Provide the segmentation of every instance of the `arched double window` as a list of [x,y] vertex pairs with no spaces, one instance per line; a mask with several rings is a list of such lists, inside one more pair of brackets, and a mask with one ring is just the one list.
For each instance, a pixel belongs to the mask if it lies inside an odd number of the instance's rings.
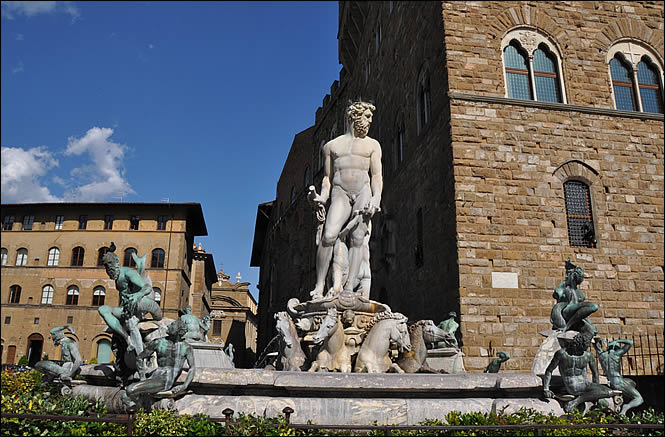
[[26,266],[27,264],[28,254],[28,250],[25,248],[21,248],[17,250],[16,266]]
[[84,255],[85,251],[83,247],[77,246],[72,251],[72,257],[71,266],[81,266],[83,265]]
[[545,102],[566,103],[559,51],[553,42],[543,34],[530,29],[520,28],[507,33],[502,40],[502,45],[506,90],[506,96],[510,98],[541,101]]
[[0,255],[0,261],[3,266],[7,264],[8,252],[9,251],[5,248],[1,248]]
[[54,290],[53,286],[49,285],[45,285],[42,290],[42,295],[41,304],[48,304],[48,305],[52,304],[54,292]]
[[21,291],[21,287],[18,285],[12,285],[10,288],[9,303],[13,303],[18,304],[20,301]]
[[77,286],[70,286],[67,291],[66,304],[67,305],[76,305],[78,304],[79,294],[79,290]]
[[55,247],[53,247],[49,249],[47,264],[49,266],[57,266],[59,263],[59,258],[60,252],[59,248]]
[[132,256],[132,253],[136,254],[137,250],[134,248],[129,247],[131,248],[127,248],[124,252],[124,255],[123,266],[130,267],[134,267],[137,265],[136,264]]
[[623,41],[612,46],[608,52],[607,57],[611,79],[615,108],[620,110],[639,111],[653,113],[663,113],[663,68],[657,60],[658,58],[652,50],[640,43],[632,41]]
[[100,306],[104,305],[105,299],[105,289],[103,286],[99,286],[94,288],[93,292],[93,296],[92,305],[95,306]]
[[157,248],[152,251],[151,263],[151,267],[154,268],[162,268],[164,267],[165,257],[165,252],[162,248]]

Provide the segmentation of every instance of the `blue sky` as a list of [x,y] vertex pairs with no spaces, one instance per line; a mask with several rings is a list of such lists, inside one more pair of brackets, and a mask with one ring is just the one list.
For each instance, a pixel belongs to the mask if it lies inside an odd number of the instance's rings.
[[209,235],[196,240],[233,279],[239,271],[257,297],[258,268],[249,267],[257,204],[275,199],[275,186],[295,134],[313,124],[315,112],[340,70],[337,53],[338,2],[1,2],[1,90],[2,202],[91,201],[170,202],[199,202],[202,206]]

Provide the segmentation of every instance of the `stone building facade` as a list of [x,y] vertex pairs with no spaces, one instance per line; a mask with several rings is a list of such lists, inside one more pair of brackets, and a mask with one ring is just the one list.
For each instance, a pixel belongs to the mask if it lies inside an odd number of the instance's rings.
[[102,363],[114,359],[110,347],[111,334],[105,331],[106,325],[97,310],[101,304],[119,305],[119,297],[113,280],[109,279],[101,262],[100,255],[113,241],[122,266],[131,258],[128,251],[134,248],[139,256],[147,255],[146,268],[160,301],[164,317],[176,319],[183,308],[189,304],[201,318],[210,312],[211,304],[210,287],[215,280],[214,267],[207,281],[199,278],[199,289],[193,284],[196,272],[193,267],[194,251],[194,237],[208,235],[200,203],[32,203],[32,204],[1,204],[2,226],[1,236],[2,254],[1,281],[2,363],[16,364],[23,354],[34,364],[45,353],[52,359],[60,359],[59,350],[50,339],[49,330],[57,326],[70,325],[73,329],[84,361],[96,358]]
[[[309,159],[288,157],[286,165],[297,175],[310,168],[318,191],[321,177],[320,147],[331,138],[344,132],[344,111],[348,101],[360,98],[373,101],[377,108],[369,135],[382,144],[384,184],[381,214],[374,218],[371,244],[372,296],[413,319],[441,320],[448,311],[457,311],[467,371],[479,371],[487,365],[491,351],[504,350],[512,355],[504,369],[528,372],[542,338],[537,332],[551,327],[552,291],[563,278],[567,258],[586,269],[582,288],[589,300],[601,306],[591,317],[601,336],[614,337],[663,332],[663,8],[662,2],[366,2],[342,1],[339,6],[339,58],[343,68],[315,116]],[[288,266],[295,253],[285,241],[287,231],[314,234],[313,225],[291,223],[297,211],[304,217],[312,213],[304,197],[296,195],[297,203],[284,213],[268,207],[269,219],[258,218],[252,263],[261,266],[259,350],[274,334],[272,316],[297,289],[313,287],[314,252],[305,252],[305,265]],[[301,271],[309,272],[310,284],[300,285]],[[276,204],[286,200],[278,185]]]
[[208,335],[211,342],[223,343],[228,347],[229,343],[233,345],[233,356],[235,366],[239,368],[252,368],[256,360],[257,348],[257,304],[249,289],[249,282],[242,282],[239,273],[235,282],[231,282],[229,276],[220,269],[217,273],[217,281],[212,284],[211,291],[211,309],[212,325]]

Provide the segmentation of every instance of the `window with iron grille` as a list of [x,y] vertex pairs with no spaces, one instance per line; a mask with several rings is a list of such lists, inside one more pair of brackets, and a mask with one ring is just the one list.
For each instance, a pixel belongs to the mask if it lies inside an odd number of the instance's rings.
[[570,246],[583,247],[596,247],[595,231],[594,229],[589,186],[581,181],[568,181],[564,183],[564,193],[567,217],[569,240]]
[[114,216],[112,215],[106,215],[104,219],[104,229],[107,230],[111,230],[113,227]]
[[84,248],[79,246],[75,247],[72,251],[72,258],[71,265],[74,266],[81,266],[83,265],[84,253]]
[[161,215],[157,217],[157,230],[166,230],[167,216]]
[[4,216],[3,221],[3,230],[12,230],[12,228],[14,221],[14,216]]
[[67,324],[72,324],[73,322],[73,316],[67,316]]
[[221,336],[222,328],[222,320],[213,320],[213,336]]
[[25,215],[23,219],[23,230],[32,230],[35,216],[31,215]]
[[131,216],[130,219],[130,230],[138,230],[139,228],[139,217],[137,216]]

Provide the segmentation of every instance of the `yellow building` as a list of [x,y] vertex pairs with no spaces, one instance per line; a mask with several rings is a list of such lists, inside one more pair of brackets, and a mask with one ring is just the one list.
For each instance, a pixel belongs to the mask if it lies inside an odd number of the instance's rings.
[[33,203],[29,204],[2,204],[1,266],[1,353],[2,363],[15,364],[24,354],[32,365],[46,353],[52,359],[60,359],[59,350],[50,340],[49,329],[67,324],[73,328],[84,360],[95,358],[100,362],[108,362],[113,359],[111,351],[111,335],[97,310],[102,304],[119,305],[119,298],[114,282],[107,275],[100,261],[105,249],[114,241],[121,265],[130,265],[132,250],[140,256],[147,255],[146,270],[151,279],[164,316],[175,319],[182,308],[190,304],[196,315],[203,318],[211,308],[210,285],[215,281],[214,268],[208,270],[198,288],[193,285],[194,237],[208,235],[200,203]]
[[208,335],[211,342],[218,342],[223,341],[225,345],[233,344],[234,352],[234,360],[236,367],[245,368],[251,368],[256,360],[257,346],[257,328],[258,324],[257,309],[257,303],[249,291],[249,282],[242,282],[238,273],[235,284],[229,280],[229,276],[220,269],[217,273],[217,281],[211,287],[211,308],[212,326]]

